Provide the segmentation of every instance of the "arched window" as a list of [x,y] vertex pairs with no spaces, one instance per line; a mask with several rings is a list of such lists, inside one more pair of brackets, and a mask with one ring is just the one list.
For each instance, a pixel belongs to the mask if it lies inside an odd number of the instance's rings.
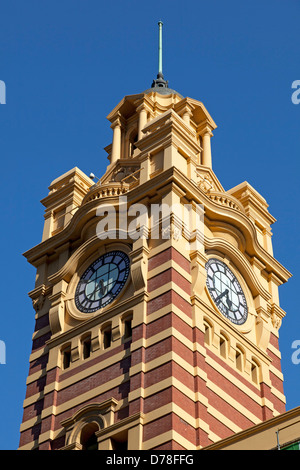
[[122,321],[123,323],[123,334],[124,340],[131,338],[132,334],[132,314],[125,316]]
[[82,355],[83,359],[86,359],[90,357],[91,353],[91,336],[89,333],[89,335],[84,337],[82,340]]
[[63,370],[65,370],[69,368],[71,364],[71,345],[66,345],[62,348],[61,353],[61,365]]
[[238,346],[237,345],[235,356],[235,360],[236,368],[240,371],[242,372],[244,368],[244,351]]
[[212,341],[213,329],[212,325],[205,319],[204,322],[204,343],[208,345],[210,345]]
[[229,341],[227,337],[223,334],[221,332],[220,337],[220,341],[219,346],[220,350],[220,354],[223,358],[227,358],[228,356],[229,345]]
[[251,378],[254,383],[257,384],[259,383],[259,365],[256,360],[252,359],[251,366]]
[[108,325],[102,329],[102,339],[103,349],[106,349],[110,347],[112,342],[112,329],[111,325]]
[[113,399],[110,403],[104,401],[102,405],[96,403],[87,405],[80,409],[72,416],[61,422],[62,426],[65,428],[66,434],[66,440],[64,449],[69,450],[77,449],[78,450],[98,450],[97,432],[104,428],[108,424],[112,423],[105,423],[105,422],[102,416],[102,412],[107,412],[109,409],[114,410],[117,402]]
[[87,424],[83,427],[81,431],[80,442],[82,446],[82,450],[97,450],[98,448],[97,437],[95,433],[99,430],[99,426],[96,422],[92,422]]

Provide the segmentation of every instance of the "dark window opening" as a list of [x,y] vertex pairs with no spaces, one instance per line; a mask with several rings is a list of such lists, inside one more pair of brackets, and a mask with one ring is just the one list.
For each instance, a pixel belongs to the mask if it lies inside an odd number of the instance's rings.
[[127,450],[127,441],[122,442],[116,441],[112,439],[112,450],[116,450],[123,451]]
[[97,438],[95,434],[94,434],[90,436],[85,443],[83,447],[83,450],[98,450],[98,447]]
[[106,329],[103,333],[103,346],[105,350],[111,346],[112,338],[112,333],[111,329]]
[[209,325],[205,323],[204,326],[205,329],[204,334],[204,342],[209,345],[210,345],[210,339],[211,329]]
[[220,337],[220,353],[222,357],[226,358],[227,354],[227,341],[224,337]]
[[91,338],[89,337],[83,341],[83,359],[86,359],[90,357],[91,353]]
[[132,156],[134,152],[135,148],[136,150],[136,145],[135,145],[138,140],[138,136],[137,131],[135,134],[131,136],[129,144],[129,156]]
[[91,423],[86,425],[83,429],[81,433],[81,438],[82,450],[98,450],[98,446],[96,433],[99,429],[98,425],[95,423]]
[[251,377],[253,382],[257,384],[258,382],[258,368],[257,364],[253,362],[251,366]]
[[71,361],[71,350],[69,349],[67,349],[63,351],[63,369],[66,369],[70,367]]
[[128,450],[128,431],[126,430],[119,432],[112,437],[111,440],[111,446],[112,450],[115,450],[124,451]]
[[126,339],[131,337],[132,335],[132,320],[131,318],[124,320],[124,338]]

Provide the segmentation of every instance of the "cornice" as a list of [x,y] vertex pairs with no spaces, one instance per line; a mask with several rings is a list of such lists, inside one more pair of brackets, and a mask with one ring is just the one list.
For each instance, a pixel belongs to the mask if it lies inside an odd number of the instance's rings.
[[128,95],[123,98],[107,116],[107,119],[111,122],[113,121],[118,113],[122,114],[123,108],[128,107],[131,111],[133,114],[135,111],[135,102],[143,97],[143,94],[136,94],[134,95]]
[[[128,203],[133,203],[143,199],[147,196],[151,197],[155,195],[159,189],[171,183],[180,187],[185,193],[185,200],[193,200],[197,203],[205,206],[205,213],[208,218],[215,221],[224,221],[236,227],[242,232],[246,242],[246,252],[249,257],[255,256],[259,261],[265,265],[265,270],[269,273],[274,273],[280,282],[284,283],[291,277],[291,273],[285,268],[260,245],[254,224],[246,214],[231,207],[221,205],[214,201],[192,181],[176,168],[172,167],[126,193],[128,199]],[[104,204],[108,202],[117,204],[119,197],[112,196],[100,200],[96,199],[85,204],[79,207],[70,222],[61,232],[50,238],[23,254],[32,265],[37,266],[39,262],[39,258],[46,255],[54,254],[59,246],[71,239],[75,240],[81,236],[81,232],[84,226],[91,218],[96,216],[96,211],[100,202]]]

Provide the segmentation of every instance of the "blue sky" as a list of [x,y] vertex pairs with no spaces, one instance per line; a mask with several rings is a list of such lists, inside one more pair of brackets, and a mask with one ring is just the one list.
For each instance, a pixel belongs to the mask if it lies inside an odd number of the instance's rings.
[[299,301],[299,195],[300,106],[292,103],[292,82],[300,79],[299,60],[299,30],[300,2],[295,0],[216,1],[211,2],[167,0],[163,2],[79,0],[5,0],[0,5],[0,79],[6,83],[6,105],[0,105],[1,210],[2,224],[0,239],[2,248],[0,338],[6,344],[6,364],[0,364],[0,449],[14,449],[18,447],[22,410],[34,322],[34,311],[27,293],[34,288],[35,271],[21,254],[41,241],[43,222],[43,207],[39,201],[47,195],[50,182],[63,173],[76,166],[86,173],[104,174],[107,164],[105,146],[111,143],[112,133],[106,116],[123,97],[149,88],[157,72],[157,21],[163,20],[163,71],[169,85],[183,95],[202,101],[218,125],[212,141],[213,169],[226,190],[246,180],[266,198],[271,213],[277,220],[273,227],[274,256],[293,274],[293,278],[279,290],[281,306],[287,313],[280,330],[280,344],[288,410],[299,405],[300,366],[292,363],[292,341],[300,340]]

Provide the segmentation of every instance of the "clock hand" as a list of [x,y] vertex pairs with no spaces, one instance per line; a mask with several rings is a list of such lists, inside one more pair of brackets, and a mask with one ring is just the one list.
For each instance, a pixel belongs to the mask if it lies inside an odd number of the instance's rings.
[[87,298],[91,300],[94,295],[94,299],[92,300],[95,300],[97,292],[100,291],[100,295],[103,296],[106,292],[106,287],[104,284],[104,283],[103,279],[99,279],[101,280],[96,284],[95,282],[94,289],[91,293],[87,295]]
[[216,303],[220,301],[221,300],[223,296],[227,295],[228,298],[228,292],[229,292],[227,288],[225,291],[218,296],[215,300]]
[[100,279],[99,284],[100,292],[102,296],[106,293],[106,285],[105,287],[103,279]]
[[231,308],[232,304],[232,302],[229,298],[228,291],[227,289],[227,293],[226,302],[229,308]]

